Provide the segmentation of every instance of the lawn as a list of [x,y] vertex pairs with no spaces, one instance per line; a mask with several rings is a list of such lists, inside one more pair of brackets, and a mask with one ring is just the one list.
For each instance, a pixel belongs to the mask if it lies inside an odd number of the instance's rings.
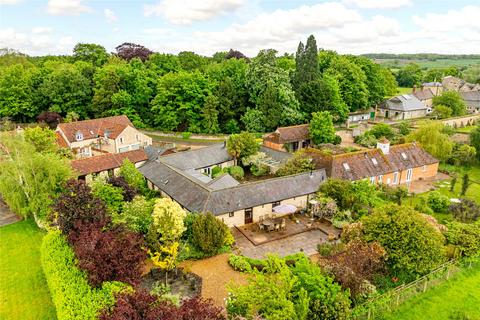
[[397,90],[398,94],[411,94],[412,92],[412,88],[408,87],[398,87]]
[[474,130],[477,126],[466,126],[464,127],[455,129],[456,132],[463,133],[469,133]]
[[[386,315],[383,319],[399,320],[432,319],[480,319],[480,264],[477,263],[476,267],[462,271],[446,282],[431,289],[426,292],[411,299],[405,303],[398,309],[390,315]],[[456,315],[456,317],[451,316]]]
[[50,297],[50,295],[40,262],[40,247],[44,232],[37,228],[34,222],[30,221],[22,221],[6,226],[0,228],[0,319],[20,319],[25,320],[32,319],[55,319],[56,315],[55,308]]

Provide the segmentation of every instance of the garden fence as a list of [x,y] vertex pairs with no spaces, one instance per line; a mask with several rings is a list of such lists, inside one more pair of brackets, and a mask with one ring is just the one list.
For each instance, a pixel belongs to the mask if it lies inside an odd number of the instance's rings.
[[[441,265],[428,274],[410,283],[399,286],[356,307],[354,319],[359,320],[365,320],[376,319],[385,313],[393,311],[403,303],[418,294],[425,292],[429,289],[442,283],[447,280],[453,275],[461,270],[460,262],[456,260],[451,260]],[[473,264],[479,263],[480,260],[469,260],[464,263],[465,268],[471,268]]]

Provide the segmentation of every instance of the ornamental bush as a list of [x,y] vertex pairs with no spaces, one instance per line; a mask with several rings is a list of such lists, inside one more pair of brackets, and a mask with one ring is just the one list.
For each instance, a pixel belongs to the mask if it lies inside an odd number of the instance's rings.
[[450,201],[448,197],[444,195],[437,191],[433,191],[429,193],[427,200],[428,205],[434,212],[441,213],[445,213],[449,207]]
[[363,229],[365,240],[370,241],[376,241],[381,244],[387,253],[387,265],[397,274],[403,273],[409,276],[413,276],[425,274],[445,260],[444,238],[441,233],[428,223],[424,217],[412,208],[407,206],[403,207],[396,205],[389,205],[381,207],[375,209],[371,215],[362,217]]
[[457,222],[453,222],[448,225],[448,230],[445,234],[448,242],[458,247],[462,255],[469,256],[480,256],[480,225],[476,224],[470,224]]
[[205,214],[198,214],[195,219],[192,225],[192,237],[191,239],[192,243],[202,251],[208,255],[215,255],[222,247],[226,245],[227,234],[230,232],[225,223],[218,219],[211,213]]
[[232,166],[228,168],[228,172],[234,179],[238,180],[242,180],[244,177],[244,171],[242,167],[238,166]]
[[78,263],[79,267],[87,272],[89,281],[92,286],[99,286],[105,281],[111,281],[115,280],[129,283],[135,285],[139,283],[141,275],[147,255],[144,249],[145,246],[142,235],[124,230],[118,227],[111,230],[104,230],[93,224],[83,224],[75,234],[71,234],[69,238],[75,237],[74,244],[74,250],[79,262]]
[[130,202],[125,202],[121,213],[115,213],[112,215],[112,219],[115,224],[123,224],[130,230],[136,232],[146,235],[153,221],[152,213],[153,211],[153,200],[147,200],[142,196],[137,196]]
[[92,191],[93,195],[102,200],[106,205],[109,213],[119,212],[121,209],[124,201],[123,192],[124,192],[122,188],[111,185],[105,182],[104,180],[98,179],[93,182],[92,187]]
[[133,199],[137,194],[137,189],[133,187],[128,184],[124,178],[120,176],[115,176],[117,177],[113,177],[109,178],[107,182],[112,186],[121,188],[123,191],[122,196],[123,194],[123,199],[128,202],[133,200]]
[[65,236],[76,229],[76,224],[91,223],[97,223],[101,225],[106,225],[109,221],[109,216],[106,215],[106,207],[103,201],[93,196],[90,187],[83,181],[73,179],[69,179],[63,187],[63,191],[55,201],[53,207],[54,214],[51,217]]
[[92,320],[96,319],[102,309],[114,305],[115,301],[115,295],[125,289],[125,285],[119,282],[104,282],[100,288],[92,288],[88,283],[86,273],[80,270],[77,266],[75,255],[73,251],[68,244],[64,236],[58,231],[50,231],[43,239],[41,250],[41,262],[50,292],[51,296],[56,308],[57,318],[60,320]]

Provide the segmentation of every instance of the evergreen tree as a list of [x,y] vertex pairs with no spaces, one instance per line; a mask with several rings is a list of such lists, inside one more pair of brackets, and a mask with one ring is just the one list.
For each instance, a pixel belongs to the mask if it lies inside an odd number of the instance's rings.
[[203,120],[202,123],[205,132],[210,133],[215,133],[219,132],[218,117],[218,113],[219,113],[217,109],[219,104],[218,97],[211,95],[206,98],[202,113]]

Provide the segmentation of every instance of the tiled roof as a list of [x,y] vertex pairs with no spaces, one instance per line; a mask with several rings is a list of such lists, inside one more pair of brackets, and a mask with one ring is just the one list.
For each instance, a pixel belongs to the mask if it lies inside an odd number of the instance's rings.
[[125,159],[129,159],[133,163],[144,161],[148,159],[147,155],[142,148],[137,150],[134,150],[116,154],[112,153],[81,159],[71,161],[71,166],[79,175],[83,175],[100,172],[120,167]]
[[56,137],[56,141],[57,145],[61,148],[68,148],[68,144],[67,143],[63,137],[59,132],[55,132]]
[[404,95],[399,95],[389,99],[382,103],[380,107],[385,108],[392,110],[405,111],[409,111],[427,109],[427,108],[418,98],[411,94],[402,94]]
[[176,153],[168,155],[161,157],[161,161],[181,170],[193,169],[197,169],[206,167],[229,161],[234,158],[228,154],[226,146],[224,143],[220,143],[199,149]]
[[271,142],[283,144],[296,141],[309,139],[309,124],[304,124],[300,125],[285,127],[280,127],[274,132],[266,136],[264,139]]
[[468,91],[466,92],[460,92],[460,94],[464,100],[473,101],[480,101],[480,91]]
[[126,115],[122,115],[120,116],[115,116],[104,118],[80,121],[65,123],[61,123],[57,126],[57,130],[61,130],[69,142],[74,142],[78,140],[75,139],[77,132],[81,132],[84,140],[96,138],[100,136],[105,136],[105,132],[108,132],[108,136],[114,139],[128,126],[134,127]]
[[349,153],[338,155],[332,155],[310,149],[308,149],[308,156],[312,157],[314,163],[317,168],[322,167],[326,168],[327,174],[330,177],[352,180],[352,181],[374,176],[384,175],[388,173],[405,170],[409,168],[415,168],[439,162],[437,160],[417,144],[412,143],[390,146],[388,154],[384,154],[380,149],[374,149]]
[[425,100],[432,99],[434,96],[431,90],[429,89],[424,89],[422,90],[418,90],[413,93],[413,94],[417,99],[421,100]]

